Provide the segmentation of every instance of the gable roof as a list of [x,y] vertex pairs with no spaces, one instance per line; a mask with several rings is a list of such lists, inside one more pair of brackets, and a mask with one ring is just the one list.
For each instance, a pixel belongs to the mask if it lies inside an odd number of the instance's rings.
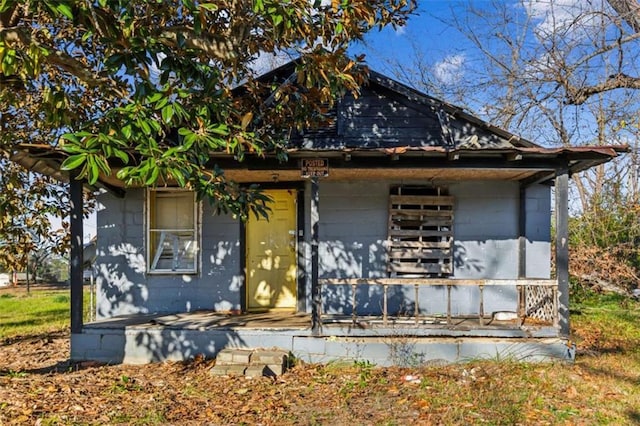
[[[442,179],[486,178],[518,180],[526,182],[542,182],[551,180],[558,168],[567,167],[570,173],[575,173],[606,162],[629,149],[625,146],[604,146],[545,148],[486,122],[453,105],[416,90],[375,71],[370,71],[368,82],[364,85],[358,98],[348,95],[337,101],[328,113],[333,120],[324,127],[293,133],[288,142],[289,161],[283,164],[268,154],[263,158],[254,158],[249,154],[244,162],[235,161],[233,154],[215,152],[211,154],[211,162],[226,170],[244,170],[244,173],[226,173],[230,177],[243,181],[270,179],[268,175],[253,172],[269,170],[289,171],[289,179],[299,178],[298,162],[300,158],[319,157],[333,158],[333,165],[343,169],[342,178],[365,176],[361,170],[375,168],[394,171],[398,178],[422,178],[438,176]],[[54,177],[60,180],[68,180],[68,175],[59,167],[68,154],[47,145],[19,145],[13,154],[12,160],[28,168]],[[296,81],[296,67],[299,62],[294,60],[261,76],[260,81],[273,83],[276,87]],[[99,185],[116,192],[125,186],[114,175],[101,177]],[[275,90],[264,102],[273,102]],[[419,174],[416,170],[428,170]],[[385,176],[395,176],[387,172]]]

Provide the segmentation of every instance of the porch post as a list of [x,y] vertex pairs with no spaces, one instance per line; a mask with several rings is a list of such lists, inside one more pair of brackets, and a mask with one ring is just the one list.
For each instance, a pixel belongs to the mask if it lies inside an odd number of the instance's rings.
[[526,186],[520,182],[519,189],[518,225],[518,233],[519,237],[518,242],[519,247],[518,250],[518,278],[526,278],[526,191]]
[[70,283],[71,313],[71,333],[81,333],[83,326],[83,185],[81,180],[77,179],[77,173],[73,171],[70,175],[70,225],[71,241],[70,264]]
[[[522,279],[526,278],[526,196],[526,186],[520,181],[519,188],[518,211],[518,278]],[[526,313],[526,286],[518,285],[517,288],[518,295],[517,314],[523,324]]]
[[311,179],[311,203],[310,214],[311,218],[310,222],[311,226],[311,286],[312,308],[312,331],[314,335],[319,335],[321,330],[321,320],[320,316],[321,310],[321,299],[320,288],[318,284],[319,270],[319,188],[317,176]]
[[569,314],[569,262],[568,239],[568,184],[569,176],[567,167],[563,167],[557,171],[555,182],[555,199],[556,221],[556,273],[558,284],[558,316],[561,335],[568,337],[570,333]]

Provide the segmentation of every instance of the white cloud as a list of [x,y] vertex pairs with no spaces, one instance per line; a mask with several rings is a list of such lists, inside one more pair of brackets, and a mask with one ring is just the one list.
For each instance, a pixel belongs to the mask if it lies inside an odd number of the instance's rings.
[[433,68],[433,74],[440,83],[447,85],[456,83],[461,79],[462,71],[466,59],[464,54],[456,54],[445,57],[442,61],[436,63]]
[[545,38],[553,34],[563,33],[567,36],[571,35],[574,38],[580,38],[585,36],[584,32],[589,32],[591,28],[598,24],[594,21],[596,15],[592,13],[596,8],[593,2],[581,0],[530,0],[523,2],[523,6],[527,14],[535,21],[537,21],[536,30],[536,35],[541,38]]
[[250,66],[253,71],[256,75],[261,75],[274,69],[290,61],[294,58],[289,52],[279,51],[274,53],[261,52],[253,61]]

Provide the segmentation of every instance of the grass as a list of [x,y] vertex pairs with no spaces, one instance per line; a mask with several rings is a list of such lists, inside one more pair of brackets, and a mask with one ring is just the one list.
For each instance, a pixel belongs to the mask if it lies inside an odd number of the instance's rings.
[[[69,289],[49,289],[45,290],[33,289],[28,293],[21,287],[17,288],[1,289],[0,296],[0,341],[18,336],[42,334],[64,330],[69,327],[70,319],[70,300]],[[86,315],[88,312],[88,293],[86,290],[84,305]]]
[[[9,370],[0,375],[0,385],[13,392],[0,402],[0,422],[25,416],[25,422],[42,420],[42,424],[78,423],[97,424],[176,424],[180,423],[247,424],[485,424],[640,424],[640,303],[621,296],[574,291],[571,306],[572,337],[577,344],[578,352],[575,364],[518,362],[512,359],[474,360],[467,363],[433,367],[417,365],[403,368],[379,368],[365,361],[306,366],[302,361],[279,380],[212,377],[209,373],[210,363],[172,363],[138,366],[106,366],[49,375]],[[43,318],[56,317],[63,308],[59,326],[66,328],[68,303],[66,292],[34,291],[28,299],[23,295],[0,296],[0,327],[4,327],[7,304],[16,302],[16,309],[30,308],[21,321],[41,324],[33,329],[36,334],[42,334],[49,325]],[[32,308],[30,302],[43,297],[43,309]],[[25,407],[36,406],[40,412],[24,414]],[[69,408],[78,406],[87,411],[77,411],[69,418]],[[418,379],[407,381],[408,374]],[[10,333],[24,334],[24,329]]]

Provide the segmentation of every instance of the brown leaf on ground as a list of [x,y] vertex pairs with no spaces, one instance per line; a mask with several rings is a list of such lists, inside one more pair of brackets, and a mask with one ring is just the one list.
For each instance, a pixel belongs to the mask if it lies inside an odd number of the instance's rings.
[[[640,379],[640,367],[617,372],[605,362],[607,358],[587,358],[574,365],[479,361],[463,364],[434,367],[382,368],[360,363],[316,365],[300,363],[279,378],[214,377],[209,372],[214,362],[201,357],[187,363],[171,362],[142,365],[102,365],[98,363],[72,363],[68,362],[69,338],[67,332],[44,336],[29,336],[0,342],[0,424],[241,424],[290,425],[324,424],[339,425],[414,424],[522,424],[586,424],[607,421],[613,423],[631,423],[636,412],[630,410],[640,405],[640,392],[636,389]],[[463,386],[458,383],[465,371],[477,377]]]

